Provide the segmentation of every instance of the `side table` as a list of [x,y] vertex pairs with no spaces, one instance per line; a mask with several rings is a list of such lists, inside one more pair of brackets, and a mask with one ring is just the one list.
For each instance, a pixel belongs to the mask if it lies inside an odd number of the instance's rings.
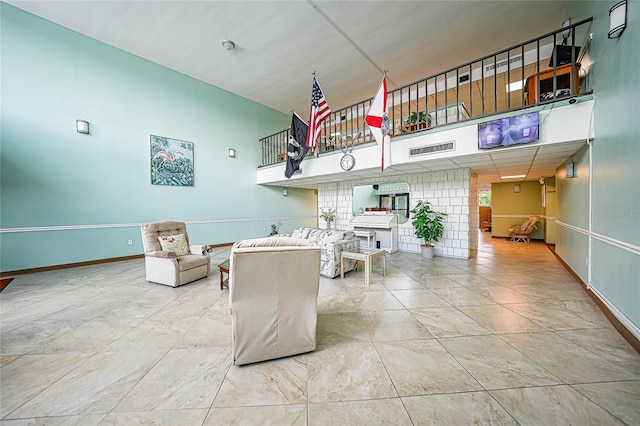
[[[229,259],[226,260],[217,266],[219,267],[220,273],[220,289],[222,290],[225,288],[229,288],[228,279],[230,263]],[[227,275],[226,280],[224,277],[225,272]]]
[[342,251],[341,254],[340,270],[341,274],[341,278],[344,278],[344,259],[352,259],[364,262],[365,276],[365,284],[370,285],[372,278],[372,261],[378,258],[382,258],[383,270],[383,276],[386,276],[386,251],[383,249],[361,249],[361,252],[354,252]]

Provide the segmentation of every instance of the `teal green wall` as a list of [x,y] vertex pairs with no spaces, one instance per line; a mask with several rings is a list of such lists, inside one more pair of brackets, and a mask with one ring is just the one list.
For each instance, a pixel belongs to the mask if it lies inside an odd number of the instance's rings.
[[[619,39],[607,39],[609,9],[616,2],[569,1],[568,16],[575,21],[593,16],[593,38],[590,48],[592,65],[589,71],[589,80],[596,95],[594,114],[595,138],[591,147],[591,185],[592,207],[589,212],[588,184],[588,169],[586,173],[586,183],[580,176],[586,171],[578,169],[578,179],[559,180],[563,187],[558,189],[559,210],[557,219],[575,223],[581,228],[588,229],[589,217],[591,221],[591,268],[590,285],[631,322],[640,330],[640,247],[640,192],[637,187],[640,180],[640,121],[638,117],[638,95],[640,91],[640,79],[637,74],[640,67],[640,1],[628,1],[627,10],[627,28]],[[557,246],[558,253],[564,256],[583,249],[579,244],[584,244],[583,237],[564,240],[564,247]],[[563,170],[559,169],[556,177],[564,177]],[[580,164],[588,163],[588,159],[579,158]],[[580,233],[564,229],[564,233]]]
[[556,252],[563,260],[580,278],[583,282],[588,283],[588,273],[589,239],[588,235],[589,223],[589,190],[590,174],[589,147],[585,146],[566,162],[574,162],[575,178],[566,178],[566,166],[562,165],[556,172],[557,209],[555,218],[562,223],[557,229]]
[[[8,271],[116,257],[142,253],[138,224],[167,219],[198,223],[188,226],[192,243],[218,244],[266,234],[271,223],[281,223],[281,231],[288,231],[299,225],[316,225],[317,194],[311,190],[289,189],[289,197],[283,197],[281,188],[260,187],[256,183],[256,168],[260,161],[259,138],[288,126],[289,116],[122,51],[1,3],[1,212],[1,271]],[[150,134],[165,136],[194,143],[194,187],[150,185]],[[75,132],[76,118],[90,121],[90,135]],[[75,230],[61,228],[107,224],[115,227]],[[237,158],[228,158],[229,147],[236,148]],[[56,230],[40,231],[37,227],[52,227]],[[126,245],[129,238],[134,240],[134,246]]]

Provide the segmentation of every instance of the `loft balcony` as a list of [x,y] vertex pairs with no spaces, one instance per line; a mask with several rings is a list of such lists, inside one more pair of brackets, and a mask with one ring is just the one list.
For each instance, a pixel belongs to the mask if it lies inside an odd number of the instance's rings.
[[[517,114],[521,112],[548,109],[591,94],[589,76],[589,49],[592,17],[558,30],[398,88],[388,92],[389,119],[391,123],[392,148],[405,139],[476,124],[500,116]],[[373,101],[368,99],[334,111],[329,119],[324,122],[319,143],[319,159],[304,159],[303,166],[349,146],[357,148],[376,143],[363,120]],[[260,139],[261,159],[260,169],[280,166],[284,170],[288,140],[288,128],[273,135]],[[267,173],[257,181],[264,184],[281,184],[288,181],[292,187],[301,176],[294,176],[290,181]],[[401,165],[398,158],[392,158],[393,168]],[[477,144],[477,136],[475,141],[465,141],[466,144]],[[316,170],[315,175],[323,173],[316,167],[310,167]]]

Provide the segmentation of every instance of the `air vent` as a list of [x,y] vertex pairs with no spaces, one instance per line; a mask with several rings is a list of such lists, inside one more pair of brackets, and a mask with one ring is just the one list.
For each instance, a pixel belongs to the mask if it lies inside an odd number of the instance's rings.
[[409,156],[412,157],[431,154],[442,152],[451,151],[455,151],[455,141],[450,141],[439,144],[431,145],[415,148],[409,149]]
[[522,60],[522,56],[521,55],[517,55],[510,58],[509,61],[505,60],[499,61],[495,63],[493,63],[485,67],[485,72],[487,72],[493,70],[497,67],[498,68],[504,67],[507,65],[507,61],[512,64],[516,62],[518,62]]

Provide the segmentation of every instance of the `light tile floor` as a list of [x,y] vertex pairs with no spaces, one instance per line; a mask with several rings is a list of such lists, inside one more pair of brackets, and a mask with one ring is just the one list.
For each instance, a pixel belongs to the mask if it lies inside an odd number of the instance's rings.
[[229,248],[216,250],[211,277],[176,289],[145,282],[142,259],[19,276],[0,295],[1,346],[0,355],[0,425],[50,424],[55,425],[213,425],[236,424],[258,425],[443,424],[594,424],[640,424],[640,356],[622,339],[572,277],[542,243],[516,244],[481,233],[481,249],[469,261],[441,257],[426,261],[416,254],[398,253],[388,256],[386,278],[376,264],[372,285],[365,286],[362,272],[349,272],[344,279],[320,279],[318,348],[313,353],[240,367],[230,366],[230,321],[227,290],[220,291],[216,265],[228,256]]

